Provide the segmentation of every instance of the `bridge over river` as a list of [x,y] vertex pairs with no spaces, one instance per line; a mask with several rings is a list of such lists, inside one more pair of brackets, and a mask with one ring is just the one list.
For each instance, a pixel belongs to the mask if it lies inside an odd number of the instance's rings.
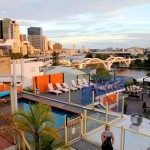
[[[105,60],[104,60],[97,58],[85,58],[81,60],[78,62],[77,62],[79,66],[80,69],[84,68],[88,65],[94,64],[98,64],[101,65],[108,70],[111,70],[111,66],[115,63],[119,63],[121,65],[119,66],[124,65],[125,67],[129,67],[132,61],[134,61],[138,58],[132,58],[116,57],[111,57],[113,56],[110,57]],[[65,64],[69,66],[72,64],[70,61],[64,60],[60,60],[60,63]]]

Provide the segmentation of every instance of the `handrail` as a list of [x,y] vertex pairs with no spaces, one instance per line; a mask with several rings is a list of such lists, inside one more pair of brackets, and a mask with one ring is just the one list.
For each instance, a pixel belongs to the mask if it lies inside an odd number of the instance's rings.
[[[110,123],[106,123],[106,122],[95,119],[90,117],[86,116],[86,119],[90,119],[97,122],[105,124],[107,124],[114,127],[119,128],[121,129],[121,126],[118,126]],[[131,129],[123,128],[125,130],[130,131],[128,132],[132,132],[145,136],[150,137],[150,135],[136,131]],[[84,116],[83,115],[83,117],[84,117]]]
[[[18,135],[19,134],[20,134],[21,138],[23,141],[23,142],[28,149],[28,150],[32,150],[29,145],[26,139],[25,138],[25,137],[22,131],[21,131],[16,128],[10,128],[11,133],[10,131],[9,135],[7,132],[7,131],[4,130],[3,134],[4,133],[3,135],[7,136],[6,135],[8,134],[9,136],[8,137],[10,137],[10,133],[11,134],[14,136],[12,138],[14,139],[11,139],[14,144],[15,144],[18,149],[20,148],[20,144],[18,144],[18,142],[16,138],[16,135],[14,134],[17,134],[18,131]],[[10,139],[7,139],[7,137],[6,137],[6,141],[7,140],[11,142]],[[17,131],[16,133],[15,131],[16,131]],[[12,133],[13,131],[13,135]],[[7,126],[7,128],[8,128],[8,127]],[[20,139],[20,141],[21,141],[21,140]]]

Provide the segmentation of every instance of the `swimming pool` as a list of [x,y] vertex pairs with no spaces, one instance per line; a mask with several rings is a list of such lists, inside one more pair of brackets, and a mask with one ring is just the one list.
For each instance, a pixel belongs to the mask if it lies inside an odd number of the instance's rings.
[[[64,125],[64,118],[65,114],[68,118],[70,118],[74,116],[78,114],[76,113],[65,110],[55,107],[51,106],[53,107],[51,107],[53,116],[54,123],[54,127],[56,128],[60,127]],[[19,98],[18,101],[18,107],[19,109],[23,109],[27,111],[30,111],[29,104],[30,103],[32,105],[36,104],[36,102],[29,100],[25,98]]]

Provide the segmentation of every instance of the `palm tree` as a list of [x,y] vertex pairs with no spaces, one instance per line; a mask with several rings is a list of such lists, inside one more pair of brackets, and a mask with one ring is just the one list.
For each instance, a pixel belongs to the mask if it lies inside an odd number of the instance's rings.
[[[30,103],[30,112],[28,112],[24,110],[20,110],[13,115],[13,119],[14,121],[17,125],[19,130],[24,131],[26,135],[31,136],[33,140],[33,142],[32,144],[30,140],[30,143],[36,150],[45,149],[41,147],[44,145],[42,145],[43,137],[52,137],[50,138],[54,140],[52,141],[57,141],[61,138],[60,137],[56,131],[53,127],[54,121],[53,123],[52,114],[50,110],[50,106],[47,105],[42,103],[37,103],[39,104],[32,105],[32,107]],[[48,142],[52,142],[51,140]]]

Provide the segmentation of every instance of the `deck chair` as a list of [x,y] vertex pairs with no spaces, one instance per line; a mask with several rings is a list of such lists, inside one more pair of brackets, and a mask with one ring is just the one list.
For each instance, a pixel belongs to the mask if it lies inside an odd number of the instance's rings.
[[89,84],[87,80],[84,78],[82,79],[83,83],[83,84],[88,85]]
[[[82,80],[84,85],[89,85],[89,83],[84,77]],[[91,82],[90,81],[90,85],[93,86],[95,84]]]
[[83,87],[89,87],[89,85],[87,84],[83,84],[82,80],[81,79],[77,79],[78,83],[78,85],[83,86],[81,87],[85,86]]
[[62,85],[66,88],[71,90],[74,91],[79,90],[75,87],[70,86],[66,83],[62,83]]
[[62,87],[60,83],[56,83],[56,87],[59,88],[57,89],[66,93],[67,92],[69,92],[69,89],[65,88]]
[[71,80],[72,86],[78,88],[78,89],[82,89],[83,86],[79,85],[77,85],[75,80]]
[[48,83],[48,92],[57,94],[57,95],[62,93],[62,91],[56,90],[54,90],[52,83]]

